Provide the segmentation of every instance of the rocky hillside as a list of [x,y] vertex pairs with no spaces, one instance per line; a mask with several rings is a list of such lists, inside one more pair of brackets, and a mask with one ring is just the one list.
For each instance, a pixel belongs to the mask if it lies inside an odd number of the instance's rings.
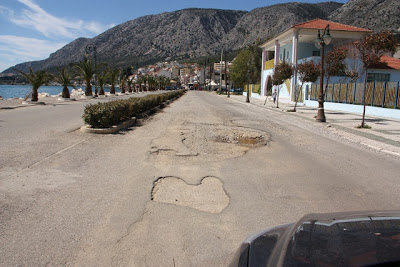
[[[253,42],[259,38],[262,42],[280,33],[289,28],[293,25],[298,23],[317,18],[325,19],[334,11],[342,6],[343,4],[335,2],[328,2],[313,4],[295,2],[291,3],[279,4],[255,9],[250,12],[245,14],[238,22],[235,28],[229,32],[224,43],[229,49],[235,50],[240,48]],[[250,33],[246,36],[245,32]]]
[[216,47],[221,41],[236,25],[239,19],[248,12],[244,11],[205,9],[186,9],[177,11],[145,16],[120,24],[91,39],[79,38],[52,54],[47,60],[23,63],[2,72],[7,73],[15,68],[26,71],[30,68],[52,70],[73,62],[77,62],[83,58],[86,45],[95,44],[97,48],[97,55],[98,61],[105,62],[114,67],[128,66],[138,64],[140,65],[158,60],[182,59],[215,53],[211,47]]
[[177,60],[216,55],[224,47],[231,51],[237,50],[258,39],[265,40],[289,28],[291,25],[316,18],[325,18],[352,25],[370,28],[374,30],[381,30],[382,28],[399,29],[400,25],[399,16],[400,0],[351,0],[346,4],[334,2],[326,2],[317,4],[293,3],[279,4],[255,9],[249,12],[245,11],[205,9],[187,9],[155,15],[145,16],[121,24],[91,39],[85,38],[79,38],[52,54],[47,60],[23,63],[2,72],[7,73],[16,68],[27,71],[31,67],[36,70],[41,69],[51,70],[82,60],[86,44],[96,44],[97,48],[98,61],[105,62],[114,67],[141,65],[159,60]]
[[400,32],[400,0],[351,0],[340,8],[333,12],[329,17],[329,19],[335,21],[346,24],[371,29],[377,31],[387,30]]

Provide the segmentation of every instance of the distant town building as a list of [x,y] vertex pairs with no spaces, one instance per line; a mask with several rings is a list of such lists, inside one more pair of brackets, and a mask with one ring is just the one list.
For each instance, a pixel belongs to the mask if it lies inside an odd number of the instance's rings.
[[171,69],[172,78],[175,79],[179,76],[179,67],[177,66],[173,66]]
[[191,70],[187,67],[186,67],[182,69],[180,69],[180,76],[184,76],[189,75],[191,74]]
[[164,76],[170,79],[172,78],[172,74],[171,71],[167,70],[161,70],[159,71],[158,71],[156,75],[160,77],[160,76]]

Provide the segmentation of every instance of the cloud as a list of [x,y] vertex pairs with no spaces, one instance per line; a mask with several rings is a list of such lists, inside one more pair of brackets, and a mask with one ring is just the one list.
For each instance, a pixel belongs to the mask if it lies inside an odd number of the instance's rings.
[[66,43],[62,42],[58,42],[46,40],[8,35],[0,35],[0,56],[1,60],[0,65],[0,71],[17,64],[23,62],[29,61],[40,60],[48,57],[50,54],[66,45]]
[[7,14],[9,21],[18,26],[30,29],[33,29],[39,32],[48,38],[56,39],[63,38],[74,39],[81,36],[90,36],[97,35],[105,31],[109,26],[100,24],[102,23],[91,21],[86,21],[75,19],[69,20],[62,18],[55,17],[44,10],[32,0],[17,0],[26,7],[18,14],[13,10],[0,6],[0,12],[3,14]]
[[35,30],[31,33],[40,33],[43,37],[42,39],[30,38],[11,35],[0,35],[0,72],[3,70],[22,62],[32,61],[45,59],[52,53],[56,51],[71,41],[79,37],[92,37],[101,33],[115,25],[103,25],[102,23],[94,21],[86,21],[78,19],[69,19],[57,17],[47,12],[32,0],[16,0],[24,5],[21,10],[13,9],[0,5],[0,14],[2,18],[7,20],[13,24],[31,30]]
[[13,11],[10,9],[6,7],[0,5],[0,14],[4,16],[9,16],[13,14]]

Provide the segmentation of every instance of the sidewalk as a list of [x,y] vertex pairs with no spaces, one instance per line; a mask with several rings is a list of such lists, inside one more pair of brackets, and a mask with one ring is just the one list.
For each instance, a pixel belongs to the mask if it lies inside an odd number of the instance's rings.
[[[315,125],[323,127],[339,136],[340,138],[345,139],[351,142],[359,144],[373,150],[383,153],[398,157],[400,157],[400,120],[371,116],[365,116],[365,123],[372,128],[370,129],[359,129],[355,127],[361,124],[362,115],[358,114],[339,111],[325,110],[326,123],[321,123],[316,121],[317,109],[304,106],[297,107],[297,112],[287,112],[287,110],[292,110],[295,104],[279,103],[279,108],[271,101],[267,101],[264,106],[264,99],[260,99],[250,98],[250,104],[258,106],[272,112],[283,112],[287,116],[296,116]],[[231,95],[232,100],[242,102],[246,102],[246,97],[239,95]]]

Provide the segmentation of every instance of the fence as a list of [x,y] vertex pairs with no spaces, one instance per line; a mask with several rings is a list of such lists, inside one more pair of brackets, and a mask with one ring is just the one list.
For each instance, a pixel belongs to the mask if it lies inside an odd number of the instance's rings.
[[[365,92],[365,101],[366,105],[378,107],[400,109],[399,92],[399,86],[400,82],[371,82],[367,84]],[[364,83],[348,83],[346,84],[329,84],[325,93],[325,101],[328,102],[344,103],[349,104],[362,105],[363,103]],[[310,100],[318,100],[319,84],[311,84],[311,90],[307,89],[306,92],[306,99],[310,96]]]

